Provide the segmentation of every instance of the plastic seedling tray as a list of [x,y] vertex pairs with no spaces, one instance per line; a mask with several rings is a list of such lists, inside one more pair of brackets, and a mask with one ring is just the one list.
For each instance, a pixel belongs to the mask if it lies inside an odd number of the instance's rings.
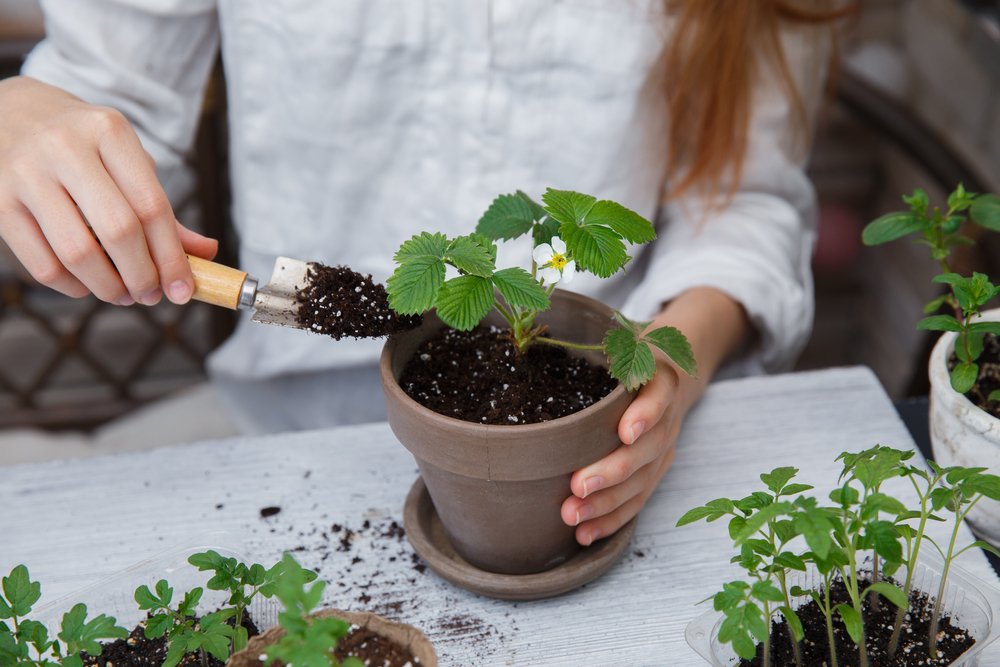
[[[998,616],[1000,612],[1000,590],[953,564],[949,572],[941,613],[951,616],[954,624],[967,630],[977,642],[948,667],[975,667],[979,665],[981,652],[1000,635]],[[697,617],[688,624],[685,634],[688,644],[714,667],[730,667],[739,664],[740,660],[730,645],[718,641],[718,632],[724,617],[722,613],[712,610]],[[937,594],[944,562],[936,554],[929,552],[921,555],[913,580],[913,587],[932,596]],[[796,585],[806,589],[818,589],[823,581],[816,573],[805,572],[789,576],[789,586]]]
[[[175,548],[134,564],[93,584],[75,591],[40,607],[31,613],[31,618],[43,622],[50,628],[58,628],[63,614],[76,604],[83,602],[88,608],[88,617],[103,613],[114,617],[119,625],[130,631],[146,617],[146,612],[139,609],[134,597],[134,590],[144,584],[152,589],[160,579],[166,579],[174,590],[174,602],[179,602],[185,593],[195,587],[204,588],[204,594],[198,606],[198,614],[210,613],[227,604],[228,594],[224,591],[207,590],[206,584],[211,576],[211,572],[201,572],[187,562],[188,556],[211,549],[226,557],[234,557],[243,562],[248,560],[226,534],[212,534],[183,546]],[[250,606],[250,615],[261,632],[276,624],[279,606],[257,595]]]

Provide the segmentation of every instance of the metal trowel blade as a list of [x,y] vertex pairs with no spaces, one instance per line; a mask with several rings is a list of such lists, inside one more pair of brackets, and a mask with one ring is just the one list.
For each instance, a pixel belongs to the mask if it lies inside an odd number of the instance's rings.
[[303,329],[297,318],[299,307],[297,294],[306,287],[309,281],[308,272],[310,263],[286,257],[277,257],[270,280],[264,287],[258,287],[254,303],[253,321]]

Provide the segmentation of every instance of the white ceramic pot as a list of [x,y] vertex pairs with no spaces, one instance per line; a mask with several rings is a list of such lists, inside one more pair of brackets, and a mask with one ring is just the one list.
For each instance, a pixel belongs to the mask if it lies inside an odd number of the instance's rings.
[[[934,348],[929,361],[930,397],[930,435],[935,461],[941,466],[985,466],[994,474],[1000,474],[1000,420],[979,408],[962,395],[952,389],[947,364],[957,333],[946,333],[941,336]],[[984,499],[979,501],[967,518],[979,536],[996,546],[1000,546],[1000,502]],[[1000,321],[1000,308],[982,313],[982,320]]]

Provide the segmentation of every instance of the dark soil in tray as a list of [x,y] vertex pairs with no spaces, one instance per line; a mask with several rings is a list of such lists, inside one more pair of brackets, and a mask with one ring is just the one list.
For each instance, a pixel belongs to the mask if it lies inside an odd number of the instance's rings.
[[[103,667],[160,667],[164,662],[168,647],[166,638],[148,639],[144,636],[145,621],[134,628],[126,639],[119,639],[103,645],[101,655],[93,657],[83,654],[84,665]],[[247,611],[242,623],[251,638],[260,633]],[[200,654],[187,654],[180,663],[181,666],[202,666]],[[220,667],[226,664],[206,654],[208,667]]]
[[[989,401],[988,397],[992,391],[1000,389],[1000,338],[993,334],[987,333],[984,337],[984,346],[983,351],[978,361],[980,368],[977,383],[965,396],[976,405],[993,416],[1000,418],[1000,401]],[[953,368],[957,361],[953,354],[948,361],[949,370]]]
[[446,328],[425,342],[405,367],[399,385],[413,400],[438,413],[472,422],[507,425],[543,422],[568,415],[588,407],[610,393],[619,384],[608,373],[607,369],[568,354],[564,349],[544,344],[533,344],[524,354],[519,355],[508,335],[503,330],[481,326],[468,333]]
[[[145,622],[133,628],[128,638],[104,644],[101,655],[94,657],[83,655],[84,665],[99,667],[161,667],[167,654],[166,638],[146,639],[144,632]],[[397,644],[367,629],[354,627],[340,640],[334,654],[339,661],[351,656],[358,657],[366,665],[382,667],[416,667],[421,664],[411,653]],[[197,654],[187,654],[181,662],[181,666],[202,667],[201,656]],[[258,635],[259,631],[247,612],[243,624],[250,638]],[[208,667],[222,667],[226,664],[206,654]]]
[[[949,665],[976,642],[964,629],[952,625],[950,617],[942,613],[939,625],[938,655],[936,660],[928,659],[927,642],[933,603],[926,594],[915,590],[910,595],[910,612],[905,616],[898,649],[893,660],[889,660],[888,649],[896,616],[897,608],[881,597],[876,610],[871,607],[871,596],[867,596],[864,606],[866,642],[871,667],[933,667]],[[805,638],[801,644],[802,664],[810,667],[831,664],[825,617],[817,604],[813,600],[796,609],[805,630]],[[791,635],[785,622],[781,619],[771,624],[771,667],[794,667],[795,663],[791,647]],[[857,667],[859,663],[858,650],[848,635],[838,615],[834,612],[834,635],[839,667]],[[831,597],[833,605],[850,602],[846,589],[842,582],[838,581],[833,584]],[[740,661],[741,667],[763,667],[762,645],[758,644],[756,657],[751,661]]]
[[362,338],[381,337],[416,327],[421,321],[420,316],[401,316],[389,309],[387,292],[384,286],[374,281],[370,275],[365,276],[343,266],[330,267],[317,263],[310,263],[308,273],[308,284],[297,293],[296,300],[300,304],[297,319],[300,326],[311,331],[331,336],[336,340],[346,337]]

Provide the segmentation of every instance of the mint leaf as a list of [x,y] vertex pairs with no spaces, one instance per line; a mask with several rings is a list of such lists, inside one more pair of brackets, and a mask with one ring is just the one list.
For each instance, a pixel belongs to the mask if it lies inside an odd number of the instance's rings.
[[495,269],[494,259],[495,255],[471,236],[461,236],[454,239],[447,248],[444,259],[464,273],[488,278],[492,275]]
[[933,315],[922,319],[917,325],[918,330],[945,331],[958,332],[962,330],[962,326],[954,316],[948,315]]
[[976,361],[982,353],[984,346],[984,334],[975,332],[961,332],[956,338],[954,352],[960,361],[971,363]]
[[470,275],[450,279],[442,285],[436,301],[437,314],[444,323],[459,331],[468,331],[474,328],[489,312],[495,304],[492,282],[486,278]]
[[681,331],[673,327],[665,326],[648,332],[642,339],[658,348],[685,373],[692,377],[696,377],[697,373],[696,363],[693,352],[689,343]]
[[538,219],[529,199],[519,191],[517,194],[506,194],[496,197],[477,223],[476,232],[484,235],[493,240],[508,240],[516,238],[530,231],[534,221]]
[[923,307],[923,312],[925,315],[929,315],[935,312],[947,301],[948,295],[943,295],[934,299]]
[[954,390],[963,394],[971,390],[978,378],[979,369],[977,364],[964,362],[955,365],[950,374],[951,385]]
[[13,568],[8,576],[2,578],[2,589],[8,603],[14,615],[20,617],[26,616],[41,596],[41,583],[31,581],[28,569],[25,565],[19,564]]
[[902,199],[906,204],[910,206],[912,211],[919,216],[923,216],[929,205],[929,197],[923,189],[917,188],[911,196],[903,195]]
[[983,321],[972,323],[969,328],[970,332],[985,333],[991,333],[996,335],[1000,335],[1000,321]]
[[978,225],[993,231],[1000,231],[1000,197],[992,194],[978,196],[971,206],[969,214],[973,222]]
[[409,259],[428,256],[442,260],[448,246],[447,238],[444,234],[423,232],[412,237],[403,243],[394,255],[394,262],[401,263]]
[[583,223],[587,215],[594,206],[596,199],[592,196],[572,191],[556,190],[548,188],[542,197],[546,212],[553,218],[564,225],[579,225]]
[[519,267],[512,267],[498,271],[492,275],[493,283],[504,299],[511,306],[527,310],[541,311],[549,309],[550,299],[544,288],[525,270]]
[[386,284],[389,297],[389,305],[395,312],[405,315],[421,314],[432,307],[444,282],[445,274],[444,260],[428,255],[407,258],[405,263],[399,265]]
[[560,228],[560,235],[572,257],[576,262],[578,267],[603,278],[609,277],[623,267],[629,260],[624,243],[616,232],[608,227],[587,225],[583,226],[564,222]]
[[644,343],[640,343],[633,332],[620,328],[613,328],[607,333],[603,344],[610,363],[609,373],[623,384],[627,390],[634,391],[647,382],[653,375],[655,371],[655,362],[650,348]]
[[638,244],[650,242],[656,238],[656,233],[651,223],[642,216],[615,202],[608,200],[602,200],[595,203],[585,217],[584,225],[599,225],[609,227],[629,242]]
[[882,244],[905,236],[913,232],[925,229],[929,224],[927,220],[910,212],[894,212],[882,216],[868,224],[862,232],[862,239],[864,244],[870,246]]

